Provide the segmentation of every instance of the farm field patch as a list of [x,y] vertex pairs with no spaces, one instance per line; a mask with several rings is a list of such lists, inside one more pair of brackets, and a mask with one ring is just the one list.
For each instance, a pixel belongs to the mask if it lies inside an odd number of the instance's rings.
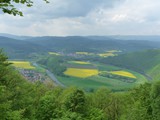
[[101,57],[107,57],[112,56],[116,56],[116,54],[108,52],[109,53],[105,53],[97,54]]
[[116,56],[117,56],[117,53],[121,51],[115,50],[110,50],[108,51],[107,51],[104,53],[97,54],[101,57],[108,57],[113,56],[111,57]]
[[70,61],[67,63],[71,63],[82,64],[83,65],[84,63],[84,65],[88,64],[92,64],[90,62],[80,61]]
[[125,71],[113,71],[109,72],[109,73],[117,75],[131,78],[135,78],[136,80],[136,76],[129,72]]
[[87,52],[76,52],[76,54],[83,55],[89,55],[89,53]]
[[86,69],[72,68],[67,68],[67,69],[64,73],[65,75],[77,77],[82,78],[86,78],[91,76],[98,75],[98,73],[99,73],[97,69]]
[[31,62],[25,61],[9,61],[9,63],[12,63],[14,67],[26,69],[34,69],[36,68],[29,63]]
[[51,55],[55,55],[59,56],[61,54],[54,52],[49,52],[47,53]]

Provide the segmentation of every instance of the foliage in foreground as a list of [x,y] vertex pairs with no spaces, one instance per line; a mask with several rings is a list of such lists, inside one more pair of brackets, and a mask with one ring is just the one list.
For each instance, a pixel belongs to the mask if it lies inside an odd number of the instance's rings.
[[30,83],[20,76],[17,72],[12,69],[6,61],[7,57],[0,51],[0,116],[1,120],[158,120],[160,117],[160,82],[155,83],[152,85],[147,83],[131,90],[127,92],[118,92],[114,93],[106,88],[100,88],[95,91],[91,93],[84,92],[83,90],[74,87],[68,88],[58,88],[50,87],[50,85],[47,86],[39,82],[35,83]]
[[[23,16],[23,13],[17,9],[18,7],[17,8],[16,4],[20,5],[18,4],[23,4],[27,6],[28,7],[34,6],[33,5],[33,1],[31,0],[0,0],[0,10],[1,8],[3,12],[9,14],[13,14],[11,15],[17,16],[15,15]],[[42,0],[45,1],[47,4],[48,2],[48,0]]]

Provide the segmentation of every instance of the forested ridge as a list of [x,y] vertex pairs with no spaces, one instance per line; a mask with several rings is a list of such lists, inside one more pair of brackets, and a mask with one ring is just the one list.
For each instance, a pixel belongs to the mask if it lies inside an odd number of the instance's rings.
[[158,82],[151,84],[148,83],[141,85],[138,87],[125,92],[114,92],[104,87],[102,87],[92,92],[86,92],[80,89],[74,87],[66,88],[55,87],[51,84],[44,84],[40,82],[31,83],[24,79],[18,72],[13,69],[7,61],[7,57],[6,57],[1,50],[0,55],[0,119],[3,120],[159,120],[160,116],[160,82]]
[[107,37],[103,39],[100,37],[95,37],[97,38],[92,37],[88,38],[88,37],[77,36],[57,37],[52,36],[34,37],[24,36],[26,37],[16,36],[7,36],[7,37],[0,34],[0,48],[3,48],[5,52],[6,52],[10,59],[26,59],[31,57],[29,56],[34,56],[32,55],[36,53],[39,54],[44,54],[50,51],[68,53],[83,52],[96,53],[100,53],[105,52],[109,50],[119,50],[125,53],[133,52],[142,50],[160,48],[160,42],[158,41],[147,41],[141,40],[137,41],[131,40],[119,40],[111,38],[107,38]]

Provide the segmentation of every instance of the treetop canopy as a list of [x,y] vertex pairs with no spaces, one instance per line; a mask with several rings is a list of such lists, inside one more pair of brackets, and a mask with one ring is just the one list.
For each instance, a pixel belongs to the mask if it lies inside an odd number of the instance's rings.
[[[15,16],[17,15],[22,16],[23,16],[23,13],[16,8],[15,5],[18,4],[23,4],[27,6],[28,7],[34,6],[33,5],[33,1],[31,0],[0,0],[0,8],[4,13],[11,14]],[[47,3],[49,3],[48,0],[42,0],[45,1]]]

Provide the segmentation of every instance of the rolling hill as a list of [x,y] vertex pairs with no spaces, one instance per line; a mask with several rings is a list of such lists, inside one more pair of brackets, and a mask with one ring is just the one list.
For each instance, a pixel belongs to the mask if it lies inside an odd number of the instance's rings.
[[118,40],[114,38],[110,37],[104,37],[100,36],[94,37],[95,36],[89,37],[76,36],[60,37],[47,36],[41,37],[31,37],[23,36],[5,35],[4,33],[4,36],[0,36],[0,48],[4,48],[5,52],[6,51],[10,58],[23,58],[28,56],[33,53],[46,53],[51,51],[68,53],[79,52],[89,52],[100,53],[104,52],[108,50],[112,50],[117,49],[115,50],[120,50],[124,53],[125,53],[144,50],[149,49],[159,49],[160,47],[160,41],[131,40]]
[[154,41],[134,40],[120,40],[114,39],[107,37],[103,39],[101,38],[103,37],[89,37],[91,38],[85,37],[76,36],[60,37],[49,37],[45,36],[47,37],[35,37],[28,39],[25,40],[40,45],[53,51],[59,51],[74,52],[79,51],[96,52],[100,52],[113,49],[125,51],[124,52],[140,51],[139,50],[151,49],[160,48],[160,42],[156,41],[152,42]]
[[4,50],[10,58],[14,58],[18,59],[20,58],[24,58],[28,57],[29,54],[34,53],[39,53],[47,51],[45,50],[47,49],[43,49],[42,46],[26,41],[23,41],[10,38],[4,37],[0,37],[0,48],[3,48]]
[[103,59],[102,62],[104,63],[113,65],[128,69],[133,70],[140,73],[146,75],[150,75],[147,77],[151,77],[153,79],[160,79],[160,50],[145,50],[145,51],[129,53],[121,55],[115,57],[111,57]]

